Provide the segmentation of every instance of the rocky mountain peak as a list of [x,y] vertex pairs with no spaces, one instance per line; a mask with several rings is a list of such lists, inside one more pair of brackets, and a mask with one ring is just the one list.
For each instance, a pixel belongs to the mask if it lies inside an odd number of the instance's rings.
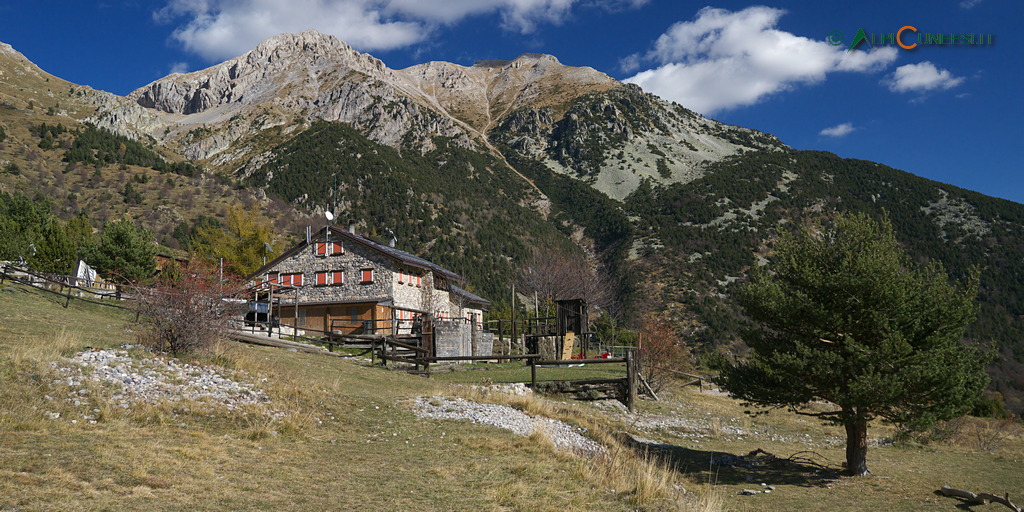
[[560,61],[553,55],[538,53],[523,53],[514,59],[513,62],[528,62],[542,64],[549,64],[561,65]]
[[381,61],[367,54],[360,53],[335,37],[311,29],[297,34],[281,34],[265,40],[252,50],[238,57],[200,71],[166,77],[132,92],[129,97],[140,105],[170,113],[193,114],[221,105],[235,103],[251,104],[272,103],[284,96],[313,95],[321,89],[321,77],[339,72],[344,75],[353,72],[375,76],[386,75],[391,72]]

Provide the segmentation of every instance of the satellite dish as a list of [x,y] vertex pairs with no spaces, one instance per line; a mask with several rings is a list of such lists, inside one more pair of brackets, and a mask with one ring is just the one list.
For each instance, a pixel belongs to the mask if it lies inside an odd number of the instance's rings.
[[264,242],[264,245],[267,252],[269,252],[273,253],[274,251],[272,247],[266,242]]
[[334,215],[329,211],[325,211],[324,214],[327,220],[330,221],[334,219]]

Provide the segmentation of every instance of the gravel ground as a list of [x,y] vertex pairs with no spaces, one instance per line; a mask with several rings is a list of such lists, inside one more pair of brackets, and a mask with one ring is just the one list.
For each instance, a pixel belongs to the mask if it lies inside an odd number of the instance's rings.
[[416,397],[414,410],[418,417],[433,419],[466,419],[478,424],[492,425],[511,431],[517,435],[528,436],[537,431],[545,432],[558,448],[588,455],[603,452],[603,447],[597,443],[582,435],[585,429],[574,427],[560,421],[543,417],[533,417],[509,406],[474,402],[460,398],[434,397]]
[[53,383],[70,386],[76,395],[88,394],[87,383],[109,384],[119,389],[110,397],[116,405],[126,409],[137,403],[153,404],[164,401],[198,401],[223,406],[232,410],[242,405],[267,403],[269,399],[263,392],[250,384],[236,381],[222,375],[227,370],[211,366],[199,366],[181,362],[168,358],[152,357],[135,360],[124,350],[91,350],[80,353],[69,359],[67,364],[51,363],[62,376]]

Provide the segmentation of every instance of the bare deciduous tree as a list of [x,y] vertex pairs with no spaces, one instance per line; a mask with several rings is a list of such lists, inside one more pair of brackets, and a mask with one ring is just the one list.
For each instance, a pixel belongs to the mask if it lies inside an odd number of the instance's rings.
[[573,256],[552,252],[543,252],[538,250],[534,252],[526,267],[521,272],[521,284],[524,291],[535,293],[541,298],[550,300],[563,299],[585,299],[589,307],[604,311],[613,311],[617,305],[617,284],[595,259],[582,256]]
[[240,307],[235,303],[223,300],[234,296],[238,286],[232,282],[221,283],[216,272],[209,267],[193,263],[183,269],[164,272],[157,285],[150,287],[136,286],[133,295],[133,306],[139,314],[141,328],[138,335],[140,343],[156,349],[176,354],[192,353],[206,348],[225,335],[231,318],[241,314]]

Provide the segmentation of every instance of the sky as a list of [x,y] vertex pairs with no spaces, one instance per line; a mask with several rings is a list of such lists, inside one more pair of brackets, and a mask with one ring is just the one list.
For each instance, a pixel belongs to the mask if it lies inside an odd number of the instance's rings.
[[[718,120],[771,133],[793,148],[830,151],[844,157],[871,160],[935,180],[1024,204],[1024,175],[1019,155],[1024,147],[1023,41],[1024,3],[1017,0],[796,1],[786,0],[753,4],[739,1],[591,0],[108,0],[5,0],[0,6],[0,38],[51,74],[72,82],[123,95],[168,74],[198,70],[242,54],[273,34],[314,29],[331,34],[399,69],[436,59],[466,65],[485,59],[511,59],[525,52],[554,54],[565,65],[588,66]],[[928,44],[922,39],[945,33],[944,42]],[[850,49],[861,30],[867,39]],[[977,44],[969,45],[961,34],[972,34]]]

